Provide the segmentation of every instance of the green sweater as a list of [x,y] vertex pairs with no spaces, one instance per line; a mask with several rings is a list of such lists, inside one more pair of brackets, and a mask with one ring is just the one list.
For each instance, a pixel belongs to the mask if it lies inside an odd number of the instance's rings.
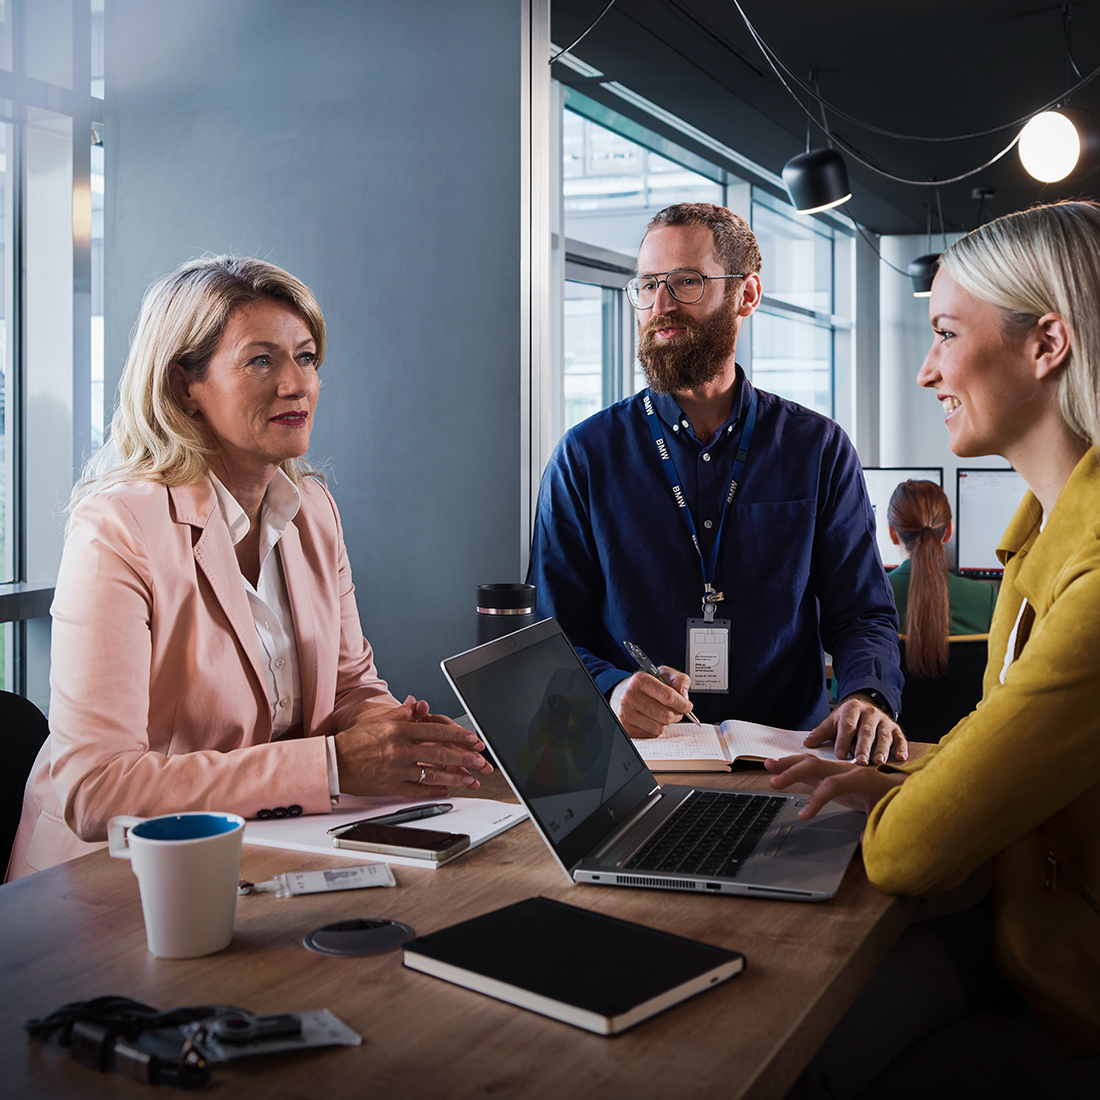
[[[949,630],[950,635],[981,634],[988,633],[996,601],[996,589],[988,584],[949,574],[948,579],[950,619]],[[904,634],[908,591],[911,578],[911,560],[905,560],[887,575],[892,591],[899,618],[899,629]]]

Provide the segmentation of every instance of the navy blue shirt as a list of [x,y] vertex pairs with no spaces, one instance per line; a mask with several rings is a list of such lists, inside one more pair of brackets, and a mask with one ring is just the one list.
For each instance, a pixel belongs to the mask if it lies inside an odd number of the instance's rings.
[[[811,729],[828,714],[822,650],[831,653],[841,698],[856,690],[879,690],[897,712],[903,680],[899,665],[896,610],[875,541],[874,519],[857,455],[848,437],[833,420],[759,389],[757,419],[743,477],[724,524],[713,585],[724,594],[716,618],[731,620],[729,694],[691,693],[697,717],[713,723],[732,717],[793,729]],[[603,693],[638,669],[621,643],[633,640],[655,663],[685,669],[688,618],[702,618],[703,581],[700,560],[676,505],[646,419],[641,393],[597,413],[566,433],[552,455],[541,484],[528,580],[537,587],[537,613],[557,618]],[[730,417],[710,443],[700,444],[674,397],[652,396],[706,557],[718,532],[751,385],[738,367],[740,384]]]

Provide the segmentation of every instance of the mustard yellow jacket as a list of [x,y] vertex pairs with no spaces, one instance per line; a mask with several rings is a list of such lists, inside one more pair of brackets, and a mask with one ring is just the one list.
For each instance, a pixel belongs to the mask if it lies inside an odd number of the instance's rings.
[[[989,658],[980,705],[922,758],[903,768],[910,776],[873,808],[864,841],[864,860],[871,881],[885,893],[925,897],[958,886],[979,864],[993,859],[994,951],[1002,974],[1026,998],[1067,1057],[1100,1053],[1100,866],[1100,456],[1091,448],[1076,466],[1040,534],[1041,505],[1029,492],[1014,515],[997,551],[1006,569],[990,631]],[[1000,682],[1009,637],[1025,598],[1028,602],[1016,638],[1015,658]]]

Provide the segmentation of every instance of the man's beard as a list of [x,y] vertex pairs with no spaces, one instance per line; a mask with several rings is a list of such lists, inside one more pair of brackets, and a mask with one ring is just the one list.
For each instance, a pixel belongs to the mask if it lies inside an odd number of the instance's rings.
[[[675,393],[698,388],[719,376],[735,349],[738,332],[738,323],[735,295],[728,295],[716,312],[699,319],[679,313],[672,315],[663,314],[653,317],[640,333],[638,353],[649,387],[656,393]],[[670,340],[659,340],[655,333],[660,329],[675,326],[684,330]]]

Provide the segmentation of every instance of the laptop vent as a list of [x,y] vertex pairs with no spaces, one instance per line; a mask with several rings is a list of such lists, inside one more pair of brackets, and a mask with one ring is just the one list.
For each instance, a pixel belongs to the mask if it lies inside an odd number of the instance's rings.
[[694,890],[698,887],[695,881],[637,876],[618,874],[617,879],[617,884],[621,885],[668,889]]

